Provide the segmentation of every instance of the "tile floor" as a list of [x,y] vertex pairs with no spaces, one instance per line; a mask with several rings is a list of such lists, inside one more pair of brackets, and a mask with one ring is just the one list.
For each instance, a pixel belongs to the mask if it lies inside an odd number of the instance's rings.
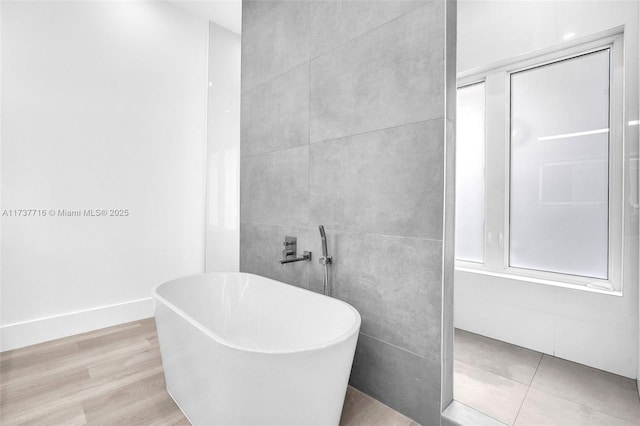
[[607,426],[640,425],[640,401],[635,381],[630,379],[520,347],[457,329],[455,337],[454,398],[461,403],[477,410],[505,424],[518,426],[531,425],[539,426],[548,425],[568,426],[597,425]]

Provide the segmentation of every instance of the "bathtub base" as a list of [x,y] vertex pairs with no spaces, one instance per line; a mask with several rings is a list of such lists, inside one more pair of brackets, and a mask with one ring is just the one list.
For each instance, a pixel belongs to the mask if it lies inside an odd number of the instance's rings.
[[[336,347],[304,353],[286,354],[268,354],[243,352],[213,344],[210,339],[168,308],[158,305],[156,312],[156,318],[167,391],[193,425],[254,425],[258,426],[277,425],[338,425],[346,392],[352,359],[358,335]],[[168,322],[173,326],[169,328],[159,325]]]
[[293,425],[338,425],[340,418],[358,336],[357,329],[345,338],[326,345],[305,350],[278,352],[244,350],[213,339],[210,331],[178,309],[158,299],[154,308],[167,390],[178,406],[192,424],[205,426],[222,425]]

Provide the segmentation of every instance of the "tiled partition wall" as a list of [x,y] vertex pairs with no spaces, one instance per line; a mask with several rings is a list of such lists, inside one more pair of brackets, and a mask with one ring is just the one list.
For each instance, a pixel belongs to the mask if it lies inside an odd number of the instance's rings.
[[[440,424],[441,404],[451,401],[451,383],[441,385],[451,377],[451,336],[441,329],[452,330],[451,316],[453,253],[453,184],[445,195],[445,178],[453,175],[453,134],[455,75],[455,3],[442,0],[420,1],[247,1],[243,2],[241,148],[241,216],[240,269],[322,292],[322,270],[317,260],[321,252],[318,224],[325,224],[333,263],[331,267],[332,295],[357,307],[363,318],[350,384],[425,425]],[[298,237],[298,252],[312,250],[314,261],[279,265],[285,235]]]

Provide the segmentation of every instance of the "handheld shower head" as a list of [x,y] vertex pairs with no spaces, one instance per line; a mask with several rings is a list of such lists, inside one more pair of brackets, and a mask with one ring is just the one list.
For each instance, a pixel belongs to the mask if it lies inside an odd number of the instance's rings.
[[327,242],[325,230],[323,225],[319,225],[318,228],[320,233],[322,246],[322,256],[318,260],[321,265],[323,265],[324,272],[323,277],[323,294],[330,296],[329,279],[328,267],[332,262],[332,257],[327,255]]
[[321,238],[322,246],[322,255],[325,259],[327,256],[327,243],[325,230],[323,225],[319,225],[319,230]]

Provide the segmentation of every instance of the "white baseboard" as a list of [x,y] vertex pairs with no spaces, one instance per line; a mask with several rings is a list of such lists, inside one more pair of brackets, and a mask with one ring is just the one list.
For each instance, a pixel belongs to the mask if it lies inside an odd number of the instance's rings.
[[82,333],[150,317],[154,314],[153,302],[151,298],[147,298],[69,313],[17,323],[0,326],[0,352],[6,351]]

